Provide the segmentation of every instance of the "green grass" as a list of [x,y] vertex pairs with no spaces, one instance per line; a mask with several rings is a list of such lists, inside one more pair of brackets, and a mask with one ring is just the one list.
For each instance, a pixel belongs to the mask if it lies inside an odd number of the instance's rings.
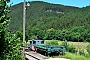
[[55,58],[65,58],[73,60],[90,60],[90,57],[80,56],[82,55],[77,55],[72,53],[66,52],[66,54],[65,55],[53,56]]
[[84,56],[74,54],[67,52],[66,55],[69,59],[74,60],[90,60],[90,58],[88,58]]
[[[83,49],[86,55],[88,53],[86,49],[86,48],[89,43],[90,42],[67,42],[67,44],[72,45],[74,45],[77,49],[81,50],[79,49]],[[58,41],[59,45],[61,45],[63,41]]]

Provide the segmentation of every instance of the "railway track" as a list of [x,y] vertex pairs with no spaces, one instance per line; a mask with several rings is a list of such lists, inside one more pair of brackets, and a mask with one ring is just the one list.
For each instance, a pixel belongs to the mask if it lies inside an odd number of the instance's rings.
[[25,54],[26,60],[41,60],[31,55],[27,54]]
[[29,55],[26,55],[26,60],[39,60]]
[[[51,59],[47,59],[49,58],[45,56],[33,51],[31,51],[27,48],[25,48],[25,54],[26,60],[49,60]],[[69,60],[71,59],[59,58],[50,58],[53,60]]]
[[25,56],[27,59],[25,60],[43,60],[47,59],[47,57],[36,52],[32,51],[25,51]]

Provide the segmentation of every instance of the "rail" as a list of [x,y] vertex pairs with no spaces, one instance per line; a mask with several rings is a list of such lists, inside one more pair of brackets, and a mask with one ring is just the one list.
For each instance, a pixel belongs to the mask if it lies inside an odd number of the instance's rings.
[[47,59],[47,57],[40,54],[36,52],[31,51],[29,52],[25,52],[25,55],[28,60],[33,60],[31,59],[36,60],[43,60]]

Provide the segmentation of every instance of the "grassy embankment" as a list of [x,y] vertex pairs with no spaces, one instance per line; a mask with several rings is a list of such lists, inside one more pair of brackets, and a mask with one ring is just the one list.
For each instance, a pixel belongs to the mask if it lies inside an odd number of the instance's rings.
[[[53,56],[54,58],[58,58],[56,57],[61,58],[67,58],[73,60],[90,60],[90,55],[87,54],[86,48],[89,43],[87,42],[67,42],[67,44],[72,45],[73,45],[78,49],[79,48],[80,49],[84,49],[85,55],[81,55],[74,53],[66,52],[66,54],[65,55]],[[50,40],[46,40],[45,43],[50,43],[52,41]],[[58,45],[61,45],[62,43],[62,41],[58,41]]]
[[73,60],[90,60],[90,56],[89,58],[90,55],[86,56],[78,55],[68,52],[67,51],[65,55],[53,56],[55,58],[65,58]]

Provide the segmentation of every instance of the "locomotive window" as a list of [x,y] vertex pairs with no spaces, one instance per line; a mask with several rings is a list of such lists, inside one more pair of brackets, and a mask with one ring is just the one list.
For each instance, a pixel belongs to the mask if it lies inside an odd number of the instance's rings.
[[30,41],[30,44],[32,44],[32,41]]
[[33,44],[36,44],[36,41],[33,41]]
[[45,41],[41,41],[41,44],[45,43],[43,42]]

